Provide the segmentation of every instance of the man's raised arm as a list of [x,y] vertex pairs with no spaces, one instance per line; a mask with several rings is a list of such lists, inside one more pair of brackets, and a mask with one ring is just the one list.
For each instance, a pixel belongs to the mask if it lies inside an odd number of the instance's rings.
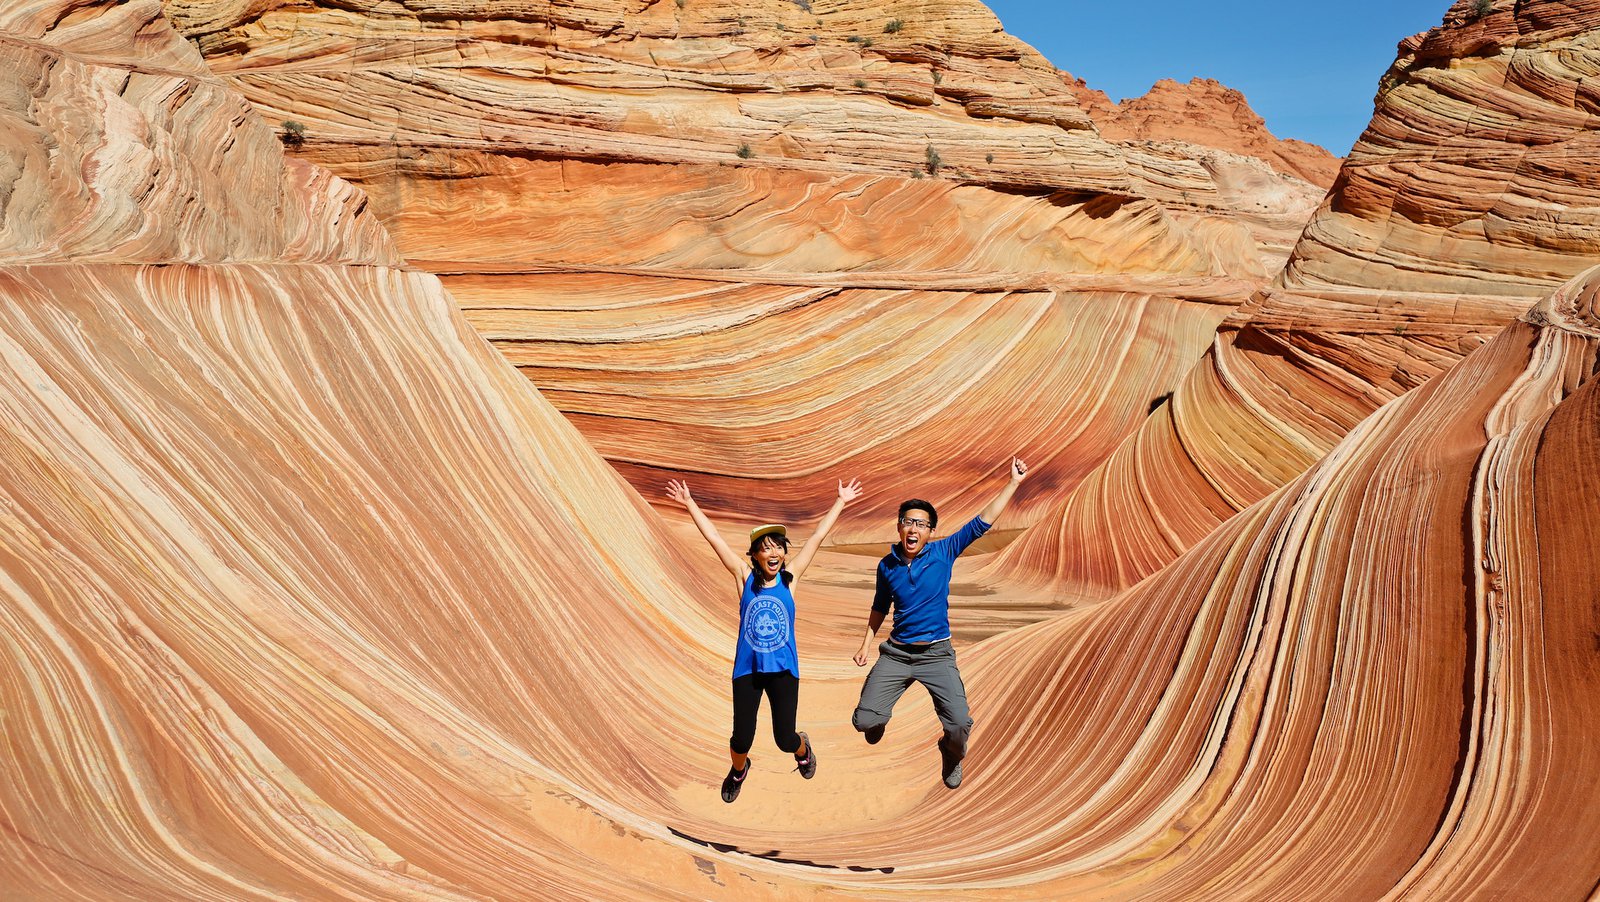
[[979,517],[989,526],[993,526],[1004,511],[1027,472],[1027,468],[1024,462],[1018,457],[1013,457],[1011,461],[1009,478],[1006,484],[989,504],[979,513]]

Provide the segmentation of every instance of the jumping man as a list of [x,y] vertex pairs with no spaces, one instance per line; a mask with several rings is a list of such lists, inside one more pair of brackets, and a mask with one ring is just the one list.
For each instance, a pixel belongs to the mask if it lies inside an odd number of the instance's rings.
[[879,646],[879,657],[866,678],[852,722],[870,744],[879,742],[897,701],[913,681],[927,688],[944,731],[939,743],[944,784],[952,790],[960,786],[969,733],[973,724],[950,638],[949,592],[954,560],[974,541],[986,533],[1005,510],[1027,470],[1023,460],[1012,458],[1007,483],[981,513],[948,537],[931,542],[939,518],[933,504],[916,498],[901,503],[898,514],[898,541],[877,565],[875,594],[863,641],[852,659],[859,666],[867,665],[869,648],[888,613],[895,612],[890,638]]

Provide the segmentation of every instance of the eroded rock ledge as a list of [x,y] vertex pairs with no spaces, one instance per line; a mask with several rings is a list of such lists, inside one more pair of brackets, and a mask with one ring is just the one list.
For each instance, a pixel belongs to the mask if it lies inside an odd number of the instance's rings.
[[[1116,445],[1199,356],[1221,318],[1276,271],[1322,190],[1232,151],[1182,144],[1158,151],[1114,145],[1100,136],[1060,71],[1010,36],[980,3],[733,2],[428,4],[270,3],[241,7],[168,0],[174,20],[270,122],[295,123],[294,153],[362,186],[411,263],[441,274],[469,317],[641,489],[687,473],[715,509],[744,509],[759,494],[775,516],[803,517],[819,487],[856,474],[897,482],[929,434],[970,435],[973,453],[926,489],[936,501],[967,505],[995,465],[1014,450],[1033,454],[1043,481],[1069,485]],[[872,505],[850,510],[840,540],[876,538],[889,518]],[[975,415],[998,404],[1017,411],[1014,423]],[[1019,503],[1020,523],[1030,521],[1038,499]]]

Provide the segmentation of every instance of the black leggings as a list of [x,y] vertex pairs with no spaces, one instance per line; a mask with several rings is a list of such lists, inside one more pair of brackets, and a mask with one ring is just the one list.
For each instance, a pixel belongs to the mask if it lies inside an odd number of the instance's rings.
[[747,754],[753,744],[761,696],[764,690],[771,703],[771,717],[774,740],[780,749],[791,754],[799,749],[801,740],[795,729],[798,700],[799,678],[789,671],[746,674],[732,679],[734,717],[733,733],[728,742],[732,751],[739,754]]

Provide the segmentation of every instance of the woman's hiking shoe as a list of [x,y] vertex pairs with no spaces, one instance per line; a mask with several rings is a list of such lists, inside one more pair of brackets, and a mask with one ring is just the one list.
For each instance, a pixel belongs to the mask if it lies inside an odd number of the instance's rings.
[[814,746],[805,732],[798,733],[806,747],[805,757],[795,754],[796,768],[805,779],[812,779],[816,771],[817,761]]
[[863,731],[863,735],[867,744],[876,744],[881,740],[884,734],[886,725],[881,724],[869,728]]
[[726,803],[732,803],[738,797],[744,780],[749,773],[752,760],[747,758],[746,765],[742,771],[737,771],[731,767],[721,786],[721,798]]

